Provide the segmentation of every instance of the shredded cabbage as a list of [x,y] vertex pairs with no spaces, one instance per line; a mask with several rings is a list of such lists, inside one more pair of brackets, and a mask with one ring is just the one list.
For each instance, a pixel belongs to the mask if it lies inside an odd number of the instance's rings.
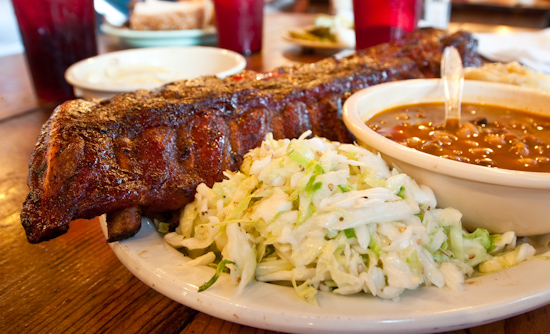
[[251,281],[289,282],[303,300],[315,304],[317,291],[331,291],[338,294],[369,293],[380,298],[397,300],[404,291],[432,285],[459,290],[465,278],[473,273],[476,266],[486,273],[514,265],[534,255],[535,249],[527,243],[516,249],[516,237],[511,231],[501,235],[490,235],[484,228],[469,233],[461,227],[461,213],[452,208],[438,208],[433,192],[396,169],[390,169],[381,157],[357,145],[343,144],[316,137],[307,139],[311,132],[306,132],[298,139],[274,140],[270,133],[260,146],[247,154],[239,172],[225,172],[225,179],[210,188],[203,184],[198,186],[195,201],[187,205],[182,213],[180,224],[176,231],[165,235],[165,240],[174,247],[183,248],[191,256],[198,259],[193,264],[209,264],[218,268],[217,274],[203,289],[213,284],[223,269],[229,269],[232,282],[241,290]]

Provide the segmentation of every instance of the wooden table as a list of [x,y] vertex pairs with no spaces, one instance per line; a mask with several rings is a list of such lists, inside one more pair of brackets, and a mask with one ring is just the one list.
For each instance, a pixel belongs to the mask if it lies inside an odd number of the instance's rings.
[[[106,242],[97,220],[73,222],[67,234],[51,241],[35,245],[27,243],[19,218],[19,213],[28,191],[26,181],[28,160],[41,126],[48,118],[55,105],[39,103],[34,95],[23,56],[19,54],[0,58],[0,296],[0,333],[249,333],[275,333],[267,330],[251,328],[215,318],[174,302],[153,290],[134,277],[117,259]],[[280,37],[283,28],[309,24],[314,16],[307,14],[270,14],[265,21],[265,43],[263,51],[248,58],[248,68],[260,71],[271,69],[279,65],[317,61],[326,55],[304,52],[298,47],[284,42]],[[528,332],[532,334],[547,333],[550,326],[550,305],[521,315],[483,326],[457,331],[451,333],[477,333],[516,334]],[[112,41],[105,40],[103,45],[108,47]],[[489,31],[493,27],[477,27]]]

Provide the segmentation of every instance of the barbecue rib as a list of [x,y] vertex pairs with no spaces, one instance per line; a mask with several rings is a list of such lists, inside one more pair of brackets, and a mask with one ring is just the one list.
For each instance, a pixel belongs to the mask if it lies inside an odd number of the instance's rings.
[[29,242],[36,244],[67,232],[70,221],[81,218],[92,218],[108,212],[109,242],[133,236],[140,228],[139,215],[162,214],[164,220],[177,222],[177,211],[193,199],[196,186],[203,181],[210,186],[221,178],[224,170],[236,170],[248,150],[258,145],[268,132],[273,132],[275,138],[295,138],[309,128],[317,135],[344,142],[350,142],[354,140],[341,121],[341,104],[352,93],[362,88],[387,81],[438,76],[442,49],[451,44],[458,49],[466,66],[478,66],[481,61],[476,52],[477,43],[469,34],[461,32],[450,35],[438,30],[424,29],[412,33],[396,43],[380,45],[339,60],[330,58],[314,64],[279,68],[267,73],[246,72],[224,79],[208,77],[173,83],[154,91],[139,91],[118,95],[111,99],[99,102],[73,100],[60,105],[43,127],[30,161],[28,181],[30,191],[21,213],[21,219]]

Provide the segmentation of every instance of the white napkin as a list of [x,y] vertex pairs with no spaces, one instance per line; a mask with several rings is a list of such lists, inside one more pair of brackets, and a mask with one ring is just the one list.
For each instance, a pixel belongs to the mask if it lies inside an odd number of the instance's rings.
[[550,73],[550,28],[534,32],[508,33],[475,33],[474,35],[479,41],[479,53],[490,60],[501,62],[510,62],[516,60],[525,66],[537,71]]

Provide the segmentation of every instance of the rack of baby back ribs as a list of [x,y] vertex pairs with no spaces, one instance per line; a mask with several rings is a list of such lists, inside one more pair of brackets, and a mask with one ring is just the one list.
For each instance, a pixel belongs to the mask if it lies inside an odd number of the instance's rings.
[[294,138],[309,129],[316,135],[343,142],[352,142],[354,138],[345,127],[341,118],[341,108],[345,99],[357,90],[384,82],[415,78],[438,77],[442,50],[447,46],[454,46],[459,50],[465,66],[481,65],[476,39],[464,31],[451,34],[436,29],[420,29],[391,44],[382,44],[340,59],[332,57],[316,63],[277,68],[267,73],[245,72],[223,79],[211,76],[168,84],[156,90],[125,93],[103,101],[72,100],[60,105],[43,127],[30,161],[29,182],[30,191],[20,216],[29,242],[38,243],[58,236],[66,232],[72,220],[106,215],[110,242],[132,237],[141,227],[141,216],[160,216],[174,228],[178,225],[179,210],[193,199],[196,186],[202,182],[211,185],[222,178],[224,170],[237,170],[245,152],[259,144],[267,133],[272,132],[275,138]]

